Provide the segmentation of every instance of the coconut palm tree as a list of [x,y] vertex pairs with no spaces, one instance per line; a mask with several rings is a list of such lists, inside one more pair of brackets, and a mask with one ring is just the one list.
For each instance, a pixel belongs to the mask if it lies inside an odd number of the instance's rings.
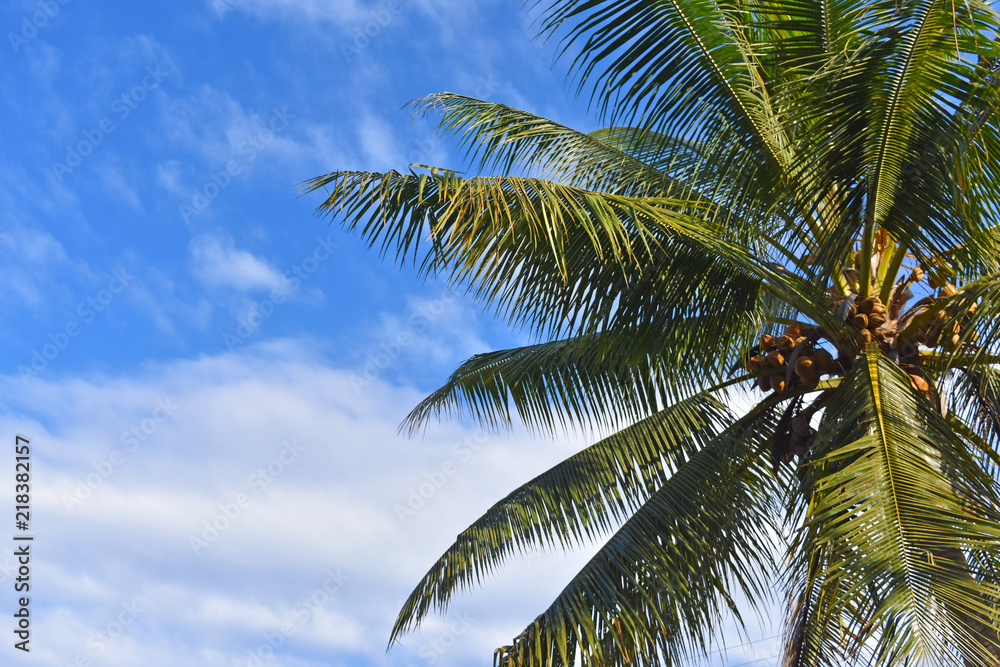
[[[997,114],[1000,17],[984,2],[928,0],[548,0],[539,8],[541,33],[554,39],[603,129],[586,134],[509,106],[450,93],[416,102],[467,154],[480,176],[415,165],[406,173],[335,172],[306,183],[307,191],[326,190],[320,213],[337,218],[382,253],[463,286],[513,325],[531,331],[535,345],[475,355],[414,409],[403,426],[416,431],[433,417],[465,415],[499,429],[517,420],[544,434],[577,427],[608,435],[502,499],[460,535],[421,580],[399,614],[389,644],[524,549],[603,544],[548,608],[494,656],[499,665],[676,665],[710,652],[724,619],[770,608],[773,590],[785,590],[785,665],[1000,665],[1000,368],[1000,118]],[[749,411],[733,411],[741,395],[752,398]]]

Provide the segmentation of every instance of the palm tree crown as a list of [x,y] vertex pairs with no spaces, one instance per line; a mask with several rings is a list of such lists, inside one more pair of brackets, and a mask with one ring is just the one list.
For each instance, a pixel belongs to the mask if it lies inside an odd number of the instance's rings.
[[[406,425],[415,430],[433,416],[466,414],[499,428],[517,418],[540,432],[578,424],[614,433],[509,494],[460,535],[405,601],[390,642],[522,550],[606,540],[600,550],[523,633],[495,653],[500,665],[673,665],[708,651],[726,614],[765,604],[776,581],[787,590],[785,665],[1000,665],[1000,400],[1000,319],[1000,126],[998,85],[1000,17],[984,2],[812,0],[545,0],[541,32],[555,36],[604,130],[585,134],[508,106],[447,93],[419,100],[418,109],[440,113],[440,130],[457,140],[480,169],[501,175],[469,177],[434,167],[382,174],[340,171],[309,181],[305,189],[327,191],[320,213],[337,217],[381,252],[467,287],[477,298],[537,337],[536,345],[473,356],[410,414]],[[742,416],[727,408],[741,391],[757,405]]]

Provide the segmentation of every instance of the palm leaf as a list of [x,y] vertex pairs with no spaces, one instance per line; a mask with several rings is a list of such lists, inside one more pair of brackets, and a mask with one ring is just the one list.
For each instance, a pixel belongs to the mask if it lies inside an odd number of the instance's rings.
[[[443,174],[407,175],[342,172],[309,181],[307,190],[330,188],[330,194],[319,213],[345,217],[346,225],[403,262],[414,261],[424,273],[447,272],[451,281],[475,285],[475,295],[509,316],[513,324],[526,325],[546,337],[595,331],[612,326],[618,312],[706,312],[733,307],[738,314],[756,306],[752,293],[761,282],[753,272],[760,264],[723,240],[728,232],[690,215],[700,211],[710,218],[698,202],[653,198],[635,198],[605,194],[528,178],[462,178]],[[706,245],[710,235],[718,238],[720,248],[735,248],[740,264],[721,263],[715,248]],[[665,298],[649,300],[651,286]],[[779,272],[766,266],[763,274],[778,276]],[[642,284],[642,292],[630,287]]]
[[547,119],[506,105],[448,93],[441,93],[416,101],[418,113],[437,116],[439,132],[458,139],[457,146],[480,167],[504,174],[512,174],[515,168],[522,168],[535,175],[585,189],[635,196],[690,197],[689,187],[671,178],[664,172],[603,141],[598,137],[571,129]]
[[573,664],[571,649],[577,649],[582,665],[651,665],[670,664],[706,653],[726,611],[736,612],[732,597],[735,588],[753,603],[770,597],[768,586],[775,535],[767,509],[774,492],[772,474],[760,463],[774,425],[774,410],[765,408],[737,423],[682,464],[569,583],[551,605],[513,643],[496,651],[499,665],[539,666]]
[[[805,533],[797,555],[801,561],[820,548],[834,548],[839,556],[821,574],[838,588],[839,624],[848,629],[841,639],[858,652],[871,649],[882,664],[894,664],[904,657],[933,664],[948,664],[948,656],[964,655],[984,659],[998,649],[995,641],[976,632],[975,625],[993,617],[991,609],[1000,592],[993,583],[975,580],[961,556],[965,549],[995,557],[1000,532],[995,493],[963,443],[929,403],[911,389],[905,374],[873,348],[868,351],[863,363],[857,364],[828,406],[817,447],[817,458],[804,482],[809,503]],[[970,507],[964,499],[985,497],[990,504]]]
[[667,317],[624,330],[612,329],[589,335],[477,355],[462,364],[441,388],[429,395],[409,415],[403,425],[413,433],[433,417],[464,416],[466,409],[477,422],[491,428],[510,425],[514,413],[530,428],[551,432],[574,424],[609,430],[637,420],[719,382],[730,373],[734,360],[739,362],[755,339],[756,323],[747,319],[742,327],[734,312],[723,310],[714,314]]
[[599,537],[638,508],[666,479],[670,471],[681,465],[715,437],[729,413],[717,400],[707,395],[698,395],[661,411],[589,447],[514,491],[463,532],[427,573],[405,603],[396,622],[390,643],[415,626],[432,609],[445,610],[454,592],[479,582],[514,554],[536,547],[559,545],[566,547]]
[[737,128],[743,148],[760,156],[762,163],[780,164],[780,147],[775,143],[776,131],[770,123],[766,94],[739,41],[733,37],[740,28],[740,16],[722,3],[704,0],[677,1],[633,0],[614,2],[585,2],[577,0],[545,0],[541,33],[557,33],[566,28],[560,53],[578,51],[571,65],[582,89],[586,86],[599,113],[613,125],[632,125],[675,136],[704,137],[729,127]]

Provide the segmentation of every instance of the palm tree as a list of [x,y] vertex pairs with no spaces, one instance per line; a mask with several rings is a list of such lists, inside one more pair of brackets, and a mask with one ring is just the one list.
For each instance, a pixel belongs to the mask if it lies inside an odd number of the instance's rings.
[[[432,417],[465,415],[499,429],[518,419],[542,434],[577,427],[611,434],[506,496],[459,536],[416,586],[394,626],[389,644],[524,549],[604,543],[555,601],[494,657],[500,665],[676,665],[709,652],[724,618],[767,608],[776,585],[787,593],[784,665],[999,665],[1000,617],[1000,356],[1000,151],[998,14],[983,2],[816,0],[548,0],[540,10],[541,33],[556,39],[603,130],[585,134],[506,105],[445,93],[417,101],[418,110],[439,115],[441,132],[456,139],[476,169],[501,175],[468,177],[439,168],[411,167],[409,173],[334,172],[306,183],[306,191],[327,191],[319,213],[336,217],[383,253],[464,287],[538,343],[474,356],[411,412],[404,426],[416,432]],[[738,415],[729,406],[744,395],[754,407]]]

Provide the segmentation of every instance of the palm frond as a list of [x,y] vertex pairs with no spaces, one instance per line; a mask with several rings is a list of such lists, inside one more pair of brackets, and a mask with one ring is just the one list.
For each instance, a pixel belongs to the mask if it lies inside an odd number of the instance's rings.
[[973,369],[961,368],[954,378],[949,413],[957,414],[964,423],[972,425],[973,431],[982,437],[995,451],[1000,452],[1000,370],[993,365],[981,364]]
[[[549,338],[610,329],[621,314],[660,317],[665,313],[730,312],[736,316],[753,312],[761,279],[752,272],[761,264],[723,239],[728,233],[710,222],[712,213],[696,202],[610,195],[528,178],[462,178],[449,174],[376,174],[341,172],[309,181],[307,190],[329,188],[330,194],[318,212],[346,219],[345,225],[402,263],[413,262],[425,273],[445,272],[454,283],[474,285],[474,295],[509,317],[514,325],[523,325]],[[733,248],[740,264],[720,262],[718,253],[706,243],[719,236],[719,248]],[[765,265],[763,273],[784,282],[781,272]],[[652,300],[650,289],[655,289],[659,298]],[[694,216],[701,211],[709,222]]]
[[[871,649],[879,661],[892,664],[903,656],[930,664],[948,664],[949,656],[969,656],[985,661],[1000,648],[994,639],[976,630],[987,619],[993,623],[993,608],[1000,592],[993,583],[975,580],[962,554],[967,550],[995,556],[1000,535],[994,482],[982,474],[964,442],[926,400],[911,388],[905,374],[871,346],[862,363],[857,364],[826,409],[814,460],[803,482],[808,500],[807,520],[797,555],[803,562],[819,549],[835,547],[838,557],[822,573],[821,592],[830,598],[829,581],[837,586],[838,614],[822,621],[840,624],[841,639],[851,652]],[[968,498],[990,499],[970,506]]]
[[682,464],[567,585],[552,604],[509,645],[497,650],[496,661],[501,666],[541,667],[547,665],[570,665],[578,653],[581,665],[670,665],[707,653],[726,611],[739,615],[733,600],[737,591],[754,604],[769,598],[769,584],[773,568],[771,560],[777,534],[770,520],[769,505],[775,491],[774,480],[760,455],[774,427],[774,409],[763,409],[741,420]]
[[594,136],[571,129],[548,119],[502,104],[449,93],[440,93],[416,101],[416,111],[426,116],[431,115],[438,117],[438,130],[446,136],[457,138],[457,147],[481,168],[509,175],[516,169],[526,170],[529,174],[585,189],[634,196],[691,197],[690,187],[670,177],[650,163],[640,160]]
[[390,643],[412,628],[432,609],[445,610],[454,592],[477,584],[512,556],[535,547],[574,546],[608,533],[616,523],[625,519],[665,482],[671,470],[676,469],[716,437],[722,425],[731,418],[721,402],[708,395],[699,395],[665,409],[593,445],[515,490],[459,535],[454,544],[433,565],[404,604],[394,627]]
[[824,66],[834,54],[850,52],[865,35],[876,29],[879,17],[871,8],[871,3],[860,0],[763,0],[751,4],[756,38],[754,42],[755,49],[771,75],[768,79],[787,84],[791,80],[809,76]]
[[760,164],[780,165],[781,150],[768,108],[767,94],[738,37],[743,16],[720,3],[709,0],[678,1],[630,0],[614,2],[582,2],[578,0],[539,0],[536,5],[545,4],[541,25],[542,34],[563,34],[560,55],[575,51],[572,67],[581,89],[588,88],[596,111],[612,125],[628,125],[698,140],[729,128],[736,128],[740,145],[760,157]]
[[489,428],[509,427],[515,414],[531,429],[551,433],[576,425],[602,429],[617,429],[722,381],[743,358],[756,336],[757,324],[749,319],[741,324],[732,312],[667,316],[626,330],[610,329],[595,334],[476,355],[459,366],[445,384],[422,401],[407,417],[402,428],[414,433],[431,418],[447,415],[459,417],[468,412],[477,422]]

